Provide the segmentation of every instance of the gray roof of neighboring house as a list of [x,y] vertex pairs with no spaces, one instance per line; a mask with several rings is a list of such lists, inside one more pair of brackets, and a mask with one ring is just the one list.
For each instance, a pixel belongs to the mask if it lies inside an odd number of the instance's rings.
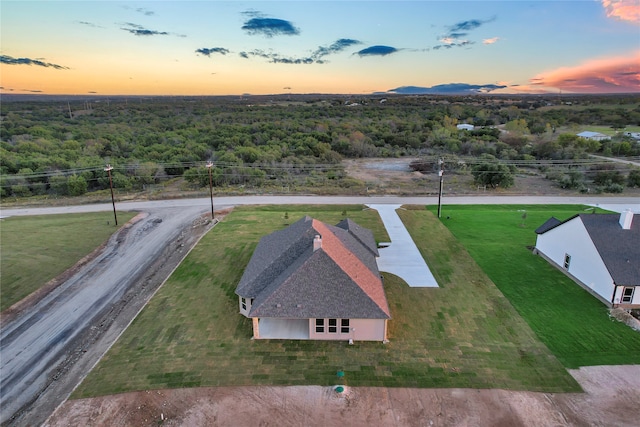
[[551,217],[544,223],[535,230],[536,235],[537,234],[542,234],[547,231],[562,223],[563,222],[554,217]]
[[[330,226],[307,216],[288,227],[263,237],[260,241],[236,289],[236,295],[253,299],[248,317],[304,318],[390,318],[390,312],[375,259],[377,251],[372,232],[349,220],[343,220],[336,226]],[[313,241],[316,234],[322,237],[322,247],[314,252]]]
[[640,286],[640,216],[635,214],[630,229],[626,230],[622,228],[619,222],[620,214],[586,214],[582,213],[574,216],[545,231],[552,229],[576,218],[581,220],[605,265],[616,285],[633,286]]

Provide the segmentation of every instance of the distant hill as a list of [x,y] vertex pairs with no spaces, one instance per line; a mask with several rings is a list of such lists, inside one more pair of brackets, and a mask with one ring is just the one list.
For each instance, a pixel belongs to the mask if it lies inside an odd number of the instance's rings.
[[481,85],[472,85],[464,83],[451,83],[449,84],[443,84],[430,87],[408,86],[402,86],[388,91],[389,93],[404,94],[445,94],[454,95],[477,94],[489,93],[494,90],[505,88],[508,86],[491,84]]

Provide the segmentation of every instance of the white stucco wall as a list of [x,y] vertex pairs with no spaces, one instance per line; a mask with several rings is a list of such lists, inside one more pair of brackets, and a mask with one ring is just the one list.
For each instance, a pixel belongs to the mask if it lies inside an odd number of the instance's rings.
[[571,256],[571,260],[568,272],[600,296],[603,300],[611,302],[614,290],[613,281],[601,258],[589,236],[580,218],[576,217],[569,221],[538,236],[536,243],[536,249],[543,254],[562,269],[564,270],[565,253]]
[[338,333],[327,333],[328,324],[325,322],[325,333],[315,333],[315,319],[309,319],[309,325],[310,332],[309,339],[314,340],[340,340],[347,341],[352,338],[355,341],[381,341],[385,340],[385,319],[350,319],[349,325],[350,329],[350,333],[340,333],[340,323],[338,323]]

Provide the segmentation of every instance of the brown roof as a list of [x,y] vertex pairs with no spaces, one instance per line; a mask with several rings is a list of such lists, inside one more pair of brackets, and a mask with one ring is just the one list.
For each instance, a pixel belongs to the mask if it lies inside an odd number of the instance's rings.
[[384,311],[389,315],[389,311],[386,297],[377,267],[375,273],[365,266],[361,259],[357,257],[354,253],[349,251],[338,237],[328,230],[327,225],[317,220],[314,220],[314,229],[320,232],[322,239],[322,248],[341,269]]

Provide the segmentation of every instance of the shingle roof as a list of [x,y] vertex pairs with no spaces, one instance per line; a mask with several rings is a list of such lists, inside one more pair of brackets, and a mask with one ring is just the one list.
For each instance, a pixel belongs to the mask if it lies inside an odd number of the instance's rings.
[[562,223],[563,222],[554,217],[551,217],[544,223],[535,230],[536,235],[537,234],[542,234],[551,229]]
[[633,286],[640,286],[640,216],[634,215],[631,228],[627,230],[623,229],[619,223],[620,214],[588,214],[580,213],[564,221],[548,227],[545,231],[537,232],[553,219],[549,220],[537,229],[535,233],[542,234],[576,218],[581,220],[595,247],[616,285]]
[[343,220],[335,226],[344,229],[348,231],[361,243],[368,249],[369,249],[375,257],[379,256],[376,242],[374,237],[372,231],[366,228],[362,227],[352,220],[348,218]]
[[634,286],[640,286],[640,217],[635,215],[630,229],[626,230],[621,227],[619,223],[620,214],[578,214],[614,281],[617,285]]
[[[372,233],[350,220],[344,220],[337,226],[332,226],[306,216],[285,229],[277,231],[261,239],[236,289],[236,295],[254,299],[249,317],[311,318],[316,317],[341,318],[390,318],[390,313],[374,255],[377,251]],[[322,245],[320,249],[313,251],[313,240],[316,235],[322,236]]]

